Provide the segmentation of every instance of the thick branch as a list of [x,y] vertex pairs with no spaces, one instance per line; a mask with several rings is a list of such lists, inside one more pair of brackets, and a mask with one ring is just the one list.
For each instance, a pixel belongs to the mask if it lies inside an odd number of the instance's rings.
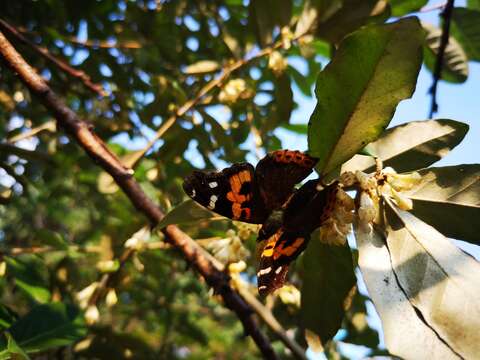
[[104,97],[105,93],[101,85],[93,83],[90,77],[84,72],[80,70],[72,68],[72,67],[63,61],[58,59],[53,56],[44,48],[38,46],[29,40],[21,33],[15,28],[3,19],[0,19],[0,29],[8,33],[17,40],[30,47],[36,52],[50,61],[59,68],[66,73],[72,77],[78,79],[83,82],[85,86],[99,95]]
[[432,118],[434,113],[438,111],[437,95],[437,91],[438,83],[441,78],[445,52],[449,39],[450,25],[454,4],[454,0],[448,0],[448,1],[441,15],[443,18],[443,24],[441,40],[438,53],[437,54],[433,76],[433,83],[430,89],[431,97],[431,105],[429,117]]
[[[16,51],[0,31],[0,53],[10,68],[17,73],[22,81],[54,115],[60,125],[71,135],[93,160],[112,176],[118,185],[126,194],[137,209],[150,219],[153,224],[158,223],[164,216],[162,212],[153,201],[149,199],[132,176],[132,171],[124,167],[116,156],[110,152],[101,139],[95,134],[90,126],[79,118],[48,86],[45,82],[25,61]],[[194,266],[207,282],[223,299],[226,306],[235,312],[241,321],[247,334],[253,338],[265,358],[270,359],[277,359],[269,341],[259,329],[257,324],[252,315],[253,311],[238,293],[230,287],[227,275],[217,270],[213,264],[199,251],[198,246],[190,237],[175,226],[171,225],[163,229],[167,241],[181,251],[188,263]]]

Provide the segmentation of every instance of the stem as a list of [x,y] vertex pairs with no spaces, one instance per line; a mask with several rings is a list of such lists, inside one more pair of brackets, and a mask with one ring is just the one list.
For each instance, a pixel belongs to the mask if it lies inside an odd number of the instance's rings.
[[430,89],[431,97],[431,105],[430,109],[429,118],[432,118],[434,113],[438,112],[437,94],[437,90],[439,79],[440,81],[443,66],[445,51],[448,44],[451,18],[453,12],[454,0],[448,0],[443,11],[442,11],[441,15],[443,18],[443,23],[441,40],[439,50],[436,59],[434,71],[433,76],[433,83]]

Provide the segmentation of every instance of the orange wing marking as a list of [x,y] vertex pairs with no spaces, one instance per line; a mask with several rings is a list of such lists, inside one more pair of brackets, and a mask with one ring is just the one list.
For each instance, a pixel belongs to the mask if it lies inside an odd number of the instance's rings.
[[227,199],[232,202],[232,211],[234,219],[240,219],[244,213],[246,219],[250,218],[250,208],[242,208],[242,204],[247,201],[251,200],[251,194],[240,194],[241,189],[243,184],[251,181],[251,175],[248,170],[244,170],[230,177],[229,182],[230,180],[231,191],[227,193]]
[[284,248],[284,242],[274,249],[273,255],[273,259],[276,260],[283,255],[289,257],[293,255],[304,242],[304,238],[300,237],[299,237],[290,245]]
[[271,257],[273,254],[274,256],[274,249],[277,242],[283,232],[281,231],[279,231],[270,237],[261,254],[261,257]]

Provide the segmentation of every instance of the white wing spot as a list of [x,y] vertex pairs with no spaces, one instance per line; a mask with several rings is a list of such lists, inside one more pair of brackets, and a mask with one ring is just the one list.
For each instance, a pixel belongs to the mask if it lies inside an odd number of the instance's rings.
[[279,266],[275,271],[276,274],[279,274],[282,270],[282,266]]
[[263,285],[261,286],[260,287],[259,285],[258,290],[262,290],[267,288],[267,286]]
[[213,189],[214,188],[218,186],[218,183],[214,181],[215,182],[210,182],[209,185],[209,187]]
[[213,195],[210,197],[210,201],[208,207],[208,208],[212,210],[215,208],[215,204],[218,199],[219,198],[215,195]]
[[196,196],[196,192],[195,189],[192,189],[192,192],[190,196],[193,198]]
[[262,269],[258,271],[257,276],[259,276],[267,274],[271,272],[272,268],[271,267],[267,267],[269,268]]

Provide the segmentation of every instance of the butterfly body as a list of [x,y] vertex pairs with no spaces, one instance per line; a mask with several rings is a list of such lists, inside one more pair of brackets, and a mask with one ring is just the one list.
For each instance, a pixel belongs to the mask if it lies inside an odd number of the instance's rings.
[[258,237],[262,247],[257,275],[259,294],[265,295],[283,286],[289,265],[307,246],[312,231],[328,218],[335,202],[337,187],[336,182],[321,190],[318,180],[310,180],[296,191],[294,187],[312,172],[317,160],[299,151],[281,150],[270,153],[258,162],[256,168],[247,163],[236,164],[220,172],[206,172],[196,171],[185,179],[183,186],[186,193],[200,204],[221,215],[237,220],[262,225]]

